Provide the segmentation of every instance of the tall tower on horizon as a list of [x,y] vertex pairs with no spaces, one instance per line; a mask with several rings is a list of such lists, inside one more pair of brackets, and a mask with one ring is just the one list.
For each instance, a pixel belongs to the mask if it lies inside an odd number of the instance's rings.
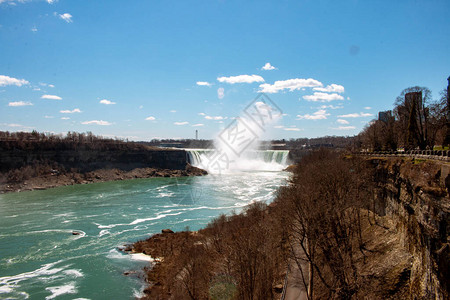
[[446,115],[447,113],[446,135],[443,144],[448,146],[449,144],[450,146],[450,76],[446,79],[448,80],[447,93],[447,110]]
[[198,140],[198,130],[196,130],[195,133],[195,139]]

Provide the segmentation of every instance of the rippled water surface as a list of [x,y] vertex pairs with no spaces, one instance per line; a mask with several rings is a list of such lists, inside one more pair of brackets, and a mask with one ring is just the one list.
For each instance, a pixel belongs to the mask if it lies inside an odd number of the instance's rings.
[[[278,187],[284,184],[288,175],[284,172],[243,172],[218,176],[171,178],[153,178],[62,187],[48,190],[6,194],[0,195],[0,299],[131,299],[140,293],[144,284],[139,277],[139,270],[149,264],[148,257],[141,255],[125,255],[115,248],[124,244],[145,238],[164,229],[183,230],[188,226],[193,231],[205,226],[214,216],[234,210],[238,212],[246,205],[253,201],[271,201]],[[132,270],[138,274],[124,277],[123,272]]]

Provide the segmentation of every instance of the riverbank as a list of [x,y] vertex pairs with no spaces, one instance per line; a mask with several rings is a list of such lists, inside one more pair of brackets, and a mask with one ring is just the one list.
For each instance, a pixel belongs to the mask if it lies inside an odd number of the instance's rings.
[[278,196],[269,206],[263,203],[254,203],[238,215],[222,216],[212,221],[207,227],[196,232],[166,232],[136,243],[128,250],[149,255],[158,259],[146,271],[149,284],[142,299],[184,299],[193,298],[248,299],[279,299],[283,288],[283,279],[289,263],[292,272],[300,265],[303,272],[297,272],[297,276],[288,276],[288,294],[298,294],[297,288],[314,299],[347,298],[355,297],[373,299],[426,298],[430,295],[439,299],[448,297],[448,239],[448,165],[433,162],[396,159],[375,159],[343,158],[332,152],[319,151],[307,157],[296,167],[290,185],[279,189]]
[[185,170],[178,170],[154,168],[136,168],[130,171],[121,170],[116,168],[112,169],[100,169],[85,173],[77,172],[61,172],[57,170],[51,170],[39,176],[13,182],[8,182],[7,174],[0,174],[0,193],[18,192],[22,191],[41,190],[62,186],[81,184],[86,184],[98,182],[102,182],[124,180],[139,178],[168,177],[199,176],[207,175],[206,171],[187,164]]

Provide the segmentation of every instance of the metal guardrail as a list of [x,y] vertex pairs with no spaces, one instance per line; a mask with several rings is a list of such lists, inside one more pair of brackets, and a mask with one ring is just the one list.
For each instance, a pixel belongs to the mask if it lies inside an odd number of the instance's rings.
[[391,157],[410,157],[426,159],[445,161],[447,162],[450,161],[450,150],[412,150],[408,151],[384,151],[366,152],[362,152],[356,153],[359,155],[368,156]]

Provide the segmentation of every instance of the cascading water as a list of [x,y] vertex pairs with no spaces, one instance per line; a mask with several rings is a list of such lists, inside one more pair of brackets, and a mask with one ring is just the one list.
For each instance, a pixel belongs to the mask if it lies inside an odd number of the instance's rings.
[[[289,150],[250,150],[244,152],[241,156],[237,157],[232,161],[230,162],[227,170],[228,172],[239,171],[280,171],[284,169],[288,166],[288,158]],[[210,161],[210,157],[214,155],[216,151],[215,149],[185,149],[188,155],[188,162],[194,166],[207,169],[211,174],[211,168],[208,167],[208,161]]]
[[261,94],[249,105],[244,110],[241,116],[233,119],[231,123],[219,133],[214,142],[214,149],[199,150],[191,149],[193,150],[186,149],[191,164],[195,166],[206,170],[212,174],[232,173],[236,171],[281,171],[287,166],[288,150],[259,150],[259,140],[264,138],[270,128],[282,118],[282,114],[279,108],[265,95]]

